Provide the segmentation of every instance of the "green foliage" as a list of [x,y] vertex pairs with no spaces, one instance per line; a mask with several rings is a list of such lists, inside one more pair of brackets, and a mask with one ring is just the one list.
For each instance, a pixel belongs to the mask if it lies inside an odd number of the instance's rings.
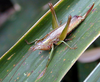
[[100,62],[95,68],[84,81],[85,82],[100,82]]
[[[83,15],[90,7],[93,3],[94,1],[95,3],[95,5],[93,10],[88,16],[71,34],[72,35],[67,38],[74,37],[72,41],[68,41],[67,43],[71,46],[73,47],[75,46],[78,48],[74,50],[72,50],[66,47],[66,45],[62,44],[58,46],[55,46],[55,49],[53,53],[54,54],[52,59],[45,74],[40,80],[40,82],[59,82],[68,71],[75,62],[79,57],[89,46],[100,34],[100,13],[99,14],[100,8],[100,1],[98,0],[63,0],[65,1],[61,0],[63,1],[59,1],[55,8],[57,15],[59,21],[62,20],[64,24],[68,18],[67,17],[71,14],[72,16],[77,15]],[[16,73],[15,72],[18,67],[20,64],[25,58],[22,61],[21,58],[26,55],[24,54],[29,54],[29,53],[28,49],[33,45],[28,45],[25,43],[25,39],[29,40],[27,41],[32,41],[38,38],[42,38],[43,37],[48,33],[50,32],[51,24],[51,14],[52,13],[48,12],[34,25],[33,25],[29,31],[24,35],[23,36],[9,51],[4,54],[0,61],[0,79],[3,79],[4,82],[6,82],[11,79],[12,75],[15,73],[14,77],[12,78],[11,82],[17,81],[18,80],[20,82],[24,81],[29,82],[34,82],[38,76],[45,67],[46,64],[48,60],[47,60],[49,55],[49,51],[44,51],[38,50],[31,53],[30,55],[20,67]],[[19,62],[19,63],[16,67],[15,65]]]

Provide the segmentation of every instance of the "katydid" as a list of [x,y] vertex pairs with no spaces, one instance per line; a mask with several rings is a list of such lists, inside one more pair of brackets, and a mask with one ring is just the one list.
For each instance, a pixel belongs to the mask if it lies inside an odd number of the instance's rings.
[[[67,23],[65,23],[62,25],[59,24],[58,21],[57,17],[54,10],[52,3],[49,3],[49,5],[52,15],[52,28],[54,29],[43,38],[38,40],[37,39],[34,41],[29,43],[27,40],[25,40],[27,44],[31,44],[35,42],[35,45],[31,47],[30,47],[29,51],[32,52],[36,50],[50,50],[51,49],[50,55],[48,59],[48,61],[44,70],[43,72],[42,70],[42,72],[37,79],[41,78],[45,73],[50,62],[51,58],[53,54],[54,48],[54,44],[57,45],[61,45],[59,44],[63,43],[69,47],[71,49],[76,49],[76,47],[73,48],[68,45],[64,40],[69,33],[77,26],[85,19],[92,9],[94,5],[94,3],[87,12],[82,16],[77,16],[76,14],[73,18],[71,15],[69,15]],[[22,64],[25,60],[30,54],[23,60],[24,61],[20,64]],[[15,74],[21,65],[20,65],[14,74]],[[12,78],[14,76],[13,74]]]

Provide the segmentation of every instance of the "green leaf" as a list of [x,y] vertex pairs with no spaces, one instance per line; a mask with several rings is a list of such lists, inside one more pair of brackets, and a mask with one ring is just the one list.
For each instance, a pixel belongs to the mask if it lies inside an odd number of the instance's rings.
[[85,82],[100,82],[100,62],[95,68],[84,81]]
[[[45,74],[40,80],[40,82],[59,82],[64,76],[75,62],[80,56],[92,43],[94,41],[99,37],[100,33],[100,12],[99,14],[100,8],[100,1],[98,0],[61,0],[56,4],[55,8],[57,16],[59,21],[63,19],[63,23],[67,21],[69,14],[73,15],[72,16],[81,14],[82,15],[88,10],[93,3],[94,1],[95,5],[93,9],[93,10],[83,22],[74,30],[68,38],[70,37],[74,37],[75,38],[71,41],[66,42],[72,47],[77,46],[77,49],[73,50],[70,49],[65,46],[67,45],[62,44],[58,46],[55,46],[55,49],[53,53],[54,54],[52,59]],[[39,21],[35,23],[27,33],[11,48],[3,55],[0,61],[0,79],[4,81],[2,82],[6,82],[10,80],[11,79],[11,82],[17,81],[22,82],[22,81],[27,82],[34,82],[41,72],[42,71],[43,71],[48,60],[49,52],[50,51],[45,51],[39,50],[32,52],[30,55],[20,67],[19,66],[20,65],[23,60],[25,59],[25,54],[29,54],[30,52],[27,50],[32,46],[25,43],[25,40],[32,41],[39,38],[43,38],[46,34],[50,32],[51,24],[51,14],[49,10],[43,17],[39,19]],[[15,73],[18,67],[19,67],[18,71]],[[16,64],[19,62],[19,63],[17,66]],[[24,59],[21,59],[23,58],[24,56]],[[13,75],[14,73],[14,77]],[[10,78],[12,77],[12,79]]]

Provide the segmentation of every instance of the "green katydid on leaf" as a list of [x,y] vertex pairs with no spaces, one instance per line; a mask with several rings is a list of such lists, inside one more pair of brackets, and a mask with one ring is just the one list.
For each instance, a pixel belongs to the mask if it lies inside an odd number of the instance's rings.
[[[92,11],[87,17],[86,20],[79,25],[77,29],[73,32],[71,37],[75,37],[72,41],[66,42],[72,47],[76,45],[78,49],[72,50],[66,47],[66,45],[61,44],[58,46],[56,46],[54,51],[53,52],[53,56],[51,61],[44,75],[39,81],[44,82],[44,81],[49,82],[56,82],[60,81],[65,74],[75,62],[78,58],[86,49],[100,34],[100,31],[99,24],[97,21],[99,20],[98,16],[100,15],[97,11],[99,11],[99,5],[100,1],[99,0],[95,0],[91,1],[88,0],[84,3],[84,0],[83,1],[79,1],[75,0],[76,1],[71,0],[73,1],[59,1],[55,6],[57,10],[57,7],[60,12],[61,8],[63,13],[59,12],[58,17],[58,18],[60,17],[64,19],[63,21],[67,21],[66,16],[68,17],[70,15],[70,11],[72,16],[75,15],[79,15],[80,13],[84,14],[92,5],[94,1],[95,3],[94,10],[96,7],[96,11]],[[48,22],[47,26],[49,24],[50,20],[45,20],[46,18],[50,19],[50,11],[48,11],[30,30],[12,47],[9,51],[4,54],[5,55],[4,57],[10,55],[10,60],[6,63],[2,61],[0,61],[4,64],[1,69],[1,75],[0,79],[3,79],[3,81],[7,81],[10,80],[11,82],[16,81],[29,81],[34,82],[40,74],[45,68],[46,64],[48,61],[49,52],[48,51],[44,51],[38,50],[31,53],[29,57],[28,56],[22,65],[21,64],[25,58],[23,58],[20,62],[20,59],[28,53],[28,50],[30,46],[26,45],[25,40],[26,38],[29,42],[37,38],[32,37],[36,33],[33,32],[35,31],[40,27],[43,25],[44,26],[42,30],[37,30],[39,31],[38,36],[39,36],[42,34],[47,35],[45,34],[49,33],[46,28],[49,28],[47,27],[42,23]],[[81,5],[81,9],[78,9],[78,8],[81,2],[85,4],[85,6]],[[19,61],[19,63],[17,66],[16,65],[12,71],[13,66],[17,64]],[[33,38],[28,39],[28,36],[29,36]],[[91,20],[94,18],[95,16],[95,20]],[[95,24],[93,24],[91,26],[91,22]],[[74,9],[76,11],[73,11]],[[81,12],[78,11],[81,10]],[[65,13],[64,14],[64,15],[61,14]],[[85,43],[84,44],[84,45],[81,44]],[[23,45],[23,46],[20,45],[24,44]],[[45,28],[45,33],[44,31]],[[14,61],[17,60],[16,62]],[[18,66],[21,65],[20,67]],[[6,71],[9,70],[8,72]],[[13,77],[11,76],[14,75]],[[77,2],[77,6],[76,4]],[[72,8],[73,10],[71,10]],[[3,57],[1,58],[3,59]],[[16,70],[16,74],[15,72]],[[65,24],[66,26],[66,23]],[[36,35],[37,37],[37,34]],[[6,66],[8,67],[5,67]]]

